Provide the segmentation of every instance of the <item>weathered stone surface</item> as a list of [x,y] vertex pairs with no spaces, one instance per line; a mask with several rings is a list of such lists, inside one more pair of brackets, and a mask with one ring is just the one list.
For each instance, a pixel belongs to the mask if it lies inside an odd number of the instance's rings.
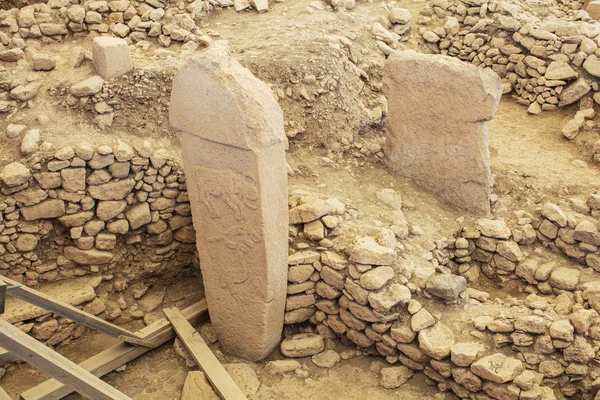
[[133,190],[135,183],[134,179],[125,179],[127,180],[115,181],[111,182],[100,185],[90,186],[88,187],[88,191],[91,197],[97,200],[102,200],[106,201],[115,200],[120,200],[122,199]]
[[399,387],[406,383],[413,375],[413,371],[404,366],[399,366],[397,367],[390,367],[382,368],[380,372],[380,385],[385,388],[390,389],[394,389]]
[[99,76],[107,80],[129,73],[133,70],[133,66],[130,51],[126,41],[123,39],[112,37],[103,37],[95,37],[92,43],[92,58],[94,67]]
[[419,348],[427,355],[437,360],[441,360],[451,355],[451,349],[455,342],[454,336],[451,329],[443,323],[439,322],[431,327],[419,331],[418,337],[419,343]]
[[10,187],[17,186],[22,184],[28,181],[31,176],[31,173],[29,169],[21,163],[15,162],[5,166],[0,173],[0,180],[6,185]]
[[313,355],[311,359],[313,363],[319,367],[324,368],[330,368],[336,365],[341,359],[340,355],[336,351],[332,350],[326,350],[318,354]]
[[[183,156],[189,194],[198,238],[197,245],[213,325],[225,352],[253,360],[263,359],[278,345],[283,325],[287,281],[288,237],[287,180],[282,113],[268,86],[256,78],[231,57],[227,48],[216,45],[190,59],[174,78],[169,112],[171,125],[182,132]],[[227,110],[227,119],[222,118],[223,110]]]
[[432,276],[427,282],[426,289],[429,293],[435,296],[448,301],[454,301],[458,299],[458,296],[466,290],[467,282],[464,277],[451,274],[441,274]]
[[385,266],[381,266],[368,271],[361,276],[359,282],[361,287],[368,290],[377,290],[381,288],[389,281],[395,277],[394,271],[391,267]]
[[411,298],[410,290],[405,286],[397,283],[393,283],[387,286],[386,286],[378,291],[373,291],[368,294],[368,301],[372,308],[376,311],[384,313],[389,311],[393,307],[399,304],[406,304]]
[[591,87],[587,81],[583,78],[580,78],[575,81],[567,86],[562,92],[559,97],[559,107],[562,107],[571,104],[575,102],[591,91]]
[[112,252],[101,251],[93,249],[89,250],[81,250],[75,247],[67,246],[64,250],[64,254],[66,258],[78,264],[87,265],[100,265],[109,263],[112,260],[113,256]]
[[73,96],[78,97],[91,96],[101,91],[104,83],[104,80],[99,76],[93,76],[89,78],[72,86],[70,91]]
[[323,338],[317,334],[307,333],[303,333],[290,336],[282,341],[280,347],[281,352],[284,356],[292,358],[308,357],[319,353],[323,351],[325,347]]
[[244,363],[232,363],[230,364],[224,364],[224,368],[244,394],[248,397],[254,395],[259,390],[260,382],[254,370],[251,365]]
[[374,265],[390,265],[395,261],[396,253],[392,249],[379,245],[372,237],[366,237],[359,239],[350,256],[350,261],[361,264]]
[[489,212],[491,183],[490,162],[486,121],[492,119],[502,93],[502,82],[492,70],[477,68],[446,56],[420,54],[406,51],[392,54],[386,61],[383,86],[389,102],[388,130],[385,155],[387,166],[397,173],[413,179],[418,183],[436,192],[447,201],[457,206],[477,212]]
[[96,211],[96,215],[99,219],[103,221],[107,221],[115,217],[124,211],[127,206],[126,201],[122,200],[118,201],[99,201],[97,205]]
[[33,206],[20,208],[21,214],[24,220],[31,221],[41,219],[59,218],[65,214],[65,204],[63,200],[57,199],[49,199]]
[[129,223],[130,229],[137,229],[151,222],[151,217],[150,208],[148,203],[144,202],[131,207],[126,211],[125,215]]
[[474,362],[471,366],[471,371],[476,375],[484,379],[497,383],[505,383],[513,380],[513,379],[524,371],[524,367],[521,361],[513,358],[510,358],[500,353],[497,353],[492,355],[484,357]]
[[462,343],[457,343],[452,346],[451,351],[451,361],[455,364],[461,367],[469,367],[474,361],[478,359],[485,349],[485,347],[483,344],[472,342],[466,342]]
[[200,371],[189,371],[184,384],[181,396],[181,400],[195,400],[199,399],[214,400],[219,400],[220,398],[214,391],[211,385],[208,381],[204,373]]
[[549,281],[552,286],[564,290],[575,290],[579,282],[580,275],[580,271],[576,269],[572,268],[564,267],[559,267],[554,269],[553,269],[550,275]]

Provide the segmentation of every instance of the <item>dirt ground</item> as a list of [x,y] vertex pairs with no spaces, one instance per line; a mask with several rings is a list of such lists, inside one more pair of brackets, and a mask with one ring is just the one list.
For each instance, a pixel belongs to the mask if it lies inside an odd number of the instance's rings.
[[[458,218],[472,219],[476,217],[444,203],[431,193],[387,171],[377,157],[354,157],[351,152],[332,154],[331,141],[349,137],[356,142],[382,140],[386,132],[378,127],[359,131],[357,116],[379,93],[358,106],[358,99],[349,98],[329,107],[339,110],[327,115],[329,108],[315,110],[305,105],[287,105],[286,122],[304,123],[311,127],[292,143],[286,158],[295,173],[289,177],[290,189],[307,187],[314,191],[351,200],[364,214],[364,221],[385,220],[385,212],[376,199],[376,193],[383,188],[392,188],[401,194],[408,222],[423,228],[425,235],[414,242],[418,244],[448,236],[459,227]],[[506,96],[502,100],[494,119],[488,124],[492,167],[495,179],[496,214],[506,219],[514,218],[512,212],[519,209],[531,209],[545,201],[565,197],[586,197],[600,186],[600,174],[592,159],[591,147],[598,138],[597,128],[585,130],[573,142],[568,142],[559,130],[576,113],[576,105],[536,116],[527,114],[527,109]],[[353,38],[363,55],[365,71],[375,68],[382,59],[370,37],[369,26],[386,12],[378,2],[359,2],[353,12],[305,11],[311,0],[288,0],[280,3],[272,3],[268,13],[217,11],[205,20],[202,29],[217,32],[214,38],[227,40],[234,55],[260,78],[275,86],[286,84],[283,80],[315,69],[333,67],[325,62],[319,47],[328,35],[342,35]],[[80,68],[58,68],[49,74],[34,108],[23,110],[0,124],[3,129],[9,123],[25,123],[30,127],[38,126],[37,115],[50,115],[49,123],[43,127],[43,139],[58,147],[81,140],[97,143],[150,137],[157,147],[164,146],[177,153],[181,151],[176,133],[169,128],[167,114],[170,79],[173,73],[190,54],[173,48],[156,54],[157,44],[146,52],[140,50],[133,56],[136,69],[145,71],[147,79],[140,76],[118,81],[126,90],[119,96],[122,106],[112,129],[102,132],[92,123],[89,111],[73,110],[57,101],[56,93],[91,74],[92,68],[89,62]],[[294,377],[274,378],[261,375],[266,361],[252,364],[262,382],[258,392],[249,398],[253,400],[265,399],[411,399],[434,398],[438,390],[426,384],[422,375],[412,378],[400,391],[383,389],[378,384],[378,375],[369,369],[379,358],[360,356],[340,363],[332,369],[324,370],[313,365],[308,358],[300,361],[310,374],[308,380]],[[178,399],[187,371],[170,342],[128,364],[124,371],[109,373],[105,380],[134,399]],[[59,351],[73,361],[81,361],[112,345],[116,341],[101,334],[88,334]],[[12,397],[46,379],[43,374],[23,364],[0,382]],[[18,140],[3,140],[0,144],[0,165],[18,158]],[[65,64],[72,45],[86,45],[82,40],[71,43],[53,44],[46,49],[60,55]],[[399,0],[397,5],[410,9],[415,16],[423,5],[419,1]],[[329,121],[341,117],[343,106],[357,113],[340,122],[340,127],[331,127]],[[223,355],[216,344],[211,346],[224,363],[240,361]],[[496,296],[506,296],[507,292],[490,285],[485,288]],[[134,330],[142,328],[140,321],[125,327]],[[544,257],[551,259],[559,256],[544,252]],[[284,358],[277,351],[270,359]],[[417,45],[411,40],[406,44],[411,48]],[[449,312],[445,318],[460,317]],[[145,84],[133,90],[141,80]],[[345,349],[338,342],[336,350]],[[458,319],[458,325],[469,322]],[[69,399],[82,398],[72,394]],[[354,90],[350,83],[347,91]],[[201,282],[197,282],[200,294]]]

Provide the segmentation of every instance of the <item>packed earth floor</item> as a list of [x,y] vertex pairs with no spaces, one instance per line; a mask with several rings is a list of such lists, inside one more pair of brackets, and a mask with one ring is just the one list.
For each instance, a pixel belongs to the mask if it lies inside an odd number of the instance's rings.
[[[402,0],[386,2],[343,0],[254,0],[110,1],[50,0],[46,3],[0,0],[0,273],[134,332],[163,317],[162,308],[185,307],[205,298],[178,132],[169,125],[169,101],[174,74],[191,58],[210,48],[227,45],[234,59],[268,85],[284,116],[289,205],[289,272],[282,345],[263,361],[253,362],[224,354],[210,321],[196,328],[249,399],[512,399],[535,400],[600,398],[600,139],[595,111],[600,103],[600,13],[594,1],[585,12],[581,0]],[[472,212],[388,168],[385,162],[390,119],[383,72],[388,58],[410,50],[457,59],[473,68],[489,68],[500,78],[502,96],[493,118],[487,122],[492,178],[490,212]],[[134,399],[180,399],[187,373],[199,368],[177,338],[106,375],[103,380]],[[10,298],[2,318],[78,363],[118,341]],[[92,41],[99,36],[122,37],[130,47],[133,69],[123,75],[101,78],[92,61]],[[14,399],[49,378],[25,363],[13,361],[0,366],[0,386]],[[437,81],[431,71],[418,70],[420,80]],[[450,93],[447,103],[468,102]],[[451,171],[456,177],[472,171]]]

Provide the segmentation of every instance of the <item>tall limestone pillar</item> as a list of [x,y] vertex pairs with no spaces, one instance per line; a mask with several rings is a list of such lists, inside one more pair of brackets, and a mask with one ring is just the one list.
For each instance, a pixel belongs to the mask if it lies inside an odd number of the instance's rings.
[[287,280],[288,231],[287,180],[282,112],[268,87],[233,59],[226,47],[211,47],[190,60],[177,72],[174,79],[169,112],[171,125],[181,131],[184,167],[197,237],[197,246],[211,320],[224,351],[229,354],[252,360],[264,359],[279,343],[282,332]]
[[387,166],[396,173],[411,178],[417,183],[435,192],[446,201],[462,208],[476,212],[486,213],[490,211],[490,198],[492,181],[488,143],[487,121],[492,119],[502,94],[502,84],[500,78],[490,69],[481,69],[448,56],[421,54],[411,51],[393,53],[387,60],[384,73],[383,89],[388,101],[388,116],[385,154]]

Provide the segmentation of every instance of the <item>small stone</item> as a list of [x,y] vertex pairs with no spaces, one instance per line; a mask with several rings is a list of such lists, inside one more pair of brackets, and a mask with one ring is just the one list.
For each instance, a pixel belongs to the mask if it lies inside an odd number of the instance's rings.
[[6,133],[6,137],[10,139],[14,139],[18,137],[23,133],[26,128],[26,125],[10,124],[7,126]]
[[388,248],[380,245],[371,237],[366,237],[359,239],[350,256],[350,261],[361,264],[372,265],[389,265],[393,264],[396,258],[396,254],[394,250]]
[[566,267],[559,267],[554,269],[553,269],[550,275],[549,282],[553,287],[564,290],[575,290],[579,282],[580,272],[579,270]]
[[451,355],[451,349],[455,342],[454,336],[451,329],[443,323],[439,322],[431,327],[419,331],[418,337],[419,343],[419,347],[425,354],[437,360],[441,360]]
[[470,367],[471,364],[479,358],[485,349],[485,347],[483,344],[471,342],[467,342],[463,343],[457,343],[452,346],[451,351],[451,361],[458,366],[463,367]]
[[73,96],[78,97],[92,96],[96,94],[101,91],[104,84],[104,79],[100,76],[93,76],[89,78],[72,86],[70,91]]
[[312,356],[312,362],[319,367],[324,368],[331,368],[337,364],[341,359],[339,354],[333,350],[326,350],[318,354]]
[[366,272],[367,273],[362,274],[359,280],[360,286],[368,290],[377,290],[381,288],[389,281],[394,278],[395,274],[393,268],[386,266],[378,267]]
[[399,387],[403,385],[413,376],[413,371],[403,365],[398,367],[391,367],[381,368],[380,372],[380,385],[385,388],[390,389],[394,389]]
[[323,338],[317,334],[307,333],[302,333],[300,334],[296,334],[288,337],[281,342],[280,349],[283,355],[287,357],[293,358],[308,357],[319,353],[323,351],[325,346]]
[[424,308],[422,308],[411,317],[411,328],[414,332],[418,332],[431,326],[435,324],[435,318]]
[[521,374],[524,370],[522,362],[516,359],[508,357],[500,353],[498,353],[484,357],[474,362],[471,366],[471,371],[478,376],[496,383],[505,383],[513,380],[517,376]]
[[467,282],[464,277],[451,274],[442,274],[433,276],[427,281],[426,288],[427,292],[446,301],[456,301],[461,293],[462,293],[466,290]]
[[21,163],[15,162],[5,166],[0,173],[0,180],[6,185],[10,187],[21,185],[28,181],[31,176],[31,173],[29,169]]

